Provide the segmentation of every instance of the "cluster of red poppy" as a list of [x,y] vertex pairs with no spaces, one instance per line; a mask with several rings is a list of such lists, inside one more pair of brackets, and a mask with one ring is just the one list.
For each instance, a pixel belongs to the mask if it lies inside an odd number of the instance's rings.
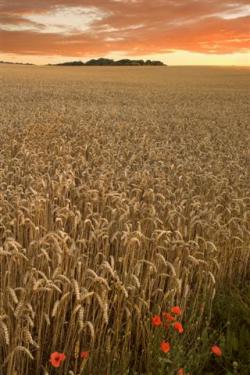
[[[52,366],[56,368],[60,367],[61,363],[66,359],[66,357],[64,353],[54,352],[50,355],[50,362]],[[86,360],[89,356],[89,352],[88,351],[84,351],[80,353],[80,357]]]
[[[162,326],[166,329],[167,329],[171,326],[180,334],[184,333],[184,329],[181,322],[177,321],[177,316],[181,316],[182,312],[181,308],[178,306],[173,306],[170,312],[164,312],[162,313],[162,317],[159,315],[154,315],[151,320],[152,324],[154,327],[158,327]],[[167,353],[170,351],[171,347],[169,342],[167,341],[162,341],[160,344],[160,348],[162,352]],[[216,345],[211,346],[211,351],[214,355],[219,357],[222,356],[222,351],[220,347]],[[185,375],[185,371],[182,367],[178,371],[178,375]]]
[[152,318],[152,325],[156,327],[163,325],[164,325],[166,329],[168,329],[172,321],[172,325],[174,329],[180,333],[180,334],[184,332],[184,329],[182,325],[179,321],[176,321],[176,317],[175,316],[181,315],[182,312],[179,306],[175,306],[171,308],[171,313],[167,312],[163,312],[162,315],[165,318],[166,322],[163,321],[160,315],[154,315]]
[[[154,315],[152,318],[152,325],[155,327],[164,326],[166,330],[167,329],[172,325],[175,330],[179,333],[182,334],[184,331],[184,329],[181,322],[177,321],[176,318],[177,316],[181,315],[182,311],[180,307],[178,306],[174,306],[171,308],[171,312],[164,312],[162,313],[162,317],[159,315]],[[162,341],[160,344],[160,348],[162,352],[167,353],[170,351],[171,347],[169,342],[167,341]]]
[[[166,321],[164,322],[160,315],[154,315],[152,318],[152,325],[155,327],[164,326],[167,330],[171,324],[175,330],[180,334],[184,333],[184,329],[182,323],[176,320],[176,316],[182,315],[182,311],[179,306],[175,306],[171,308],[171,312],[163,312],[162,317],[164,317]],[[50,362],[52,366],[58,368],[61,364],[66,358],[65,353],[53,352],[50,357]],[[160,344],[160,348],[162,352],[167,353],[170,351],[171,347],[169,341],[162,341]],[[211,352],[218,357],[222,356],[222,351],[220,347],[214,344],[211,348]],[[87,360],[89,356],[89,351],[84,351],[80,353],[80,357],[85,360]],[[178,371],[178,375],[185,375],[185,371],[182,367]]]

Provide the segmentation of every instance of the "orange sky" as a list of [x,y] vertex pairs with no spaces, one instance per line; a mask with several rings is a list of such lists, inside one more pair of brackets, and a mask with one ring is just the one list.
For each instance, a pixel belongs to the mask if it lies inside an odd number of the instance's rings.
[[41,64],[76,59],[85,60],[94,57],[104,56],[116,58],[128,57],[133,58],[143,57],[160,59],[167,63],[179,65],[203,64],[210,65],[250,65],[250,0],[72,0],[0,0],[0,60],[27,61]]

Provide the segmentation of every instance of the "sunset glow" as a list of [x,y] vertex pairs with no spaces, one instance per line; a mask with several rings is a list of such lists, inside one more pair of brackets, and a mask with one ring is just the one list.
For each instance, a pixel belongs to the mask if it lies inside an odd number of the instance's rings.
[[129,57],[156,58],[173,65],[250,65],[249,53],[250,49],[250,8],[248,0],[225,1],[209,0],[200,1],[190,0],[101,0],[34,0],[13,1],[1,0],[0,5],[0,60],[30,62],[39,64],[52,63],[75,59],[85,60],[89,58],[104,56],[118,58]]

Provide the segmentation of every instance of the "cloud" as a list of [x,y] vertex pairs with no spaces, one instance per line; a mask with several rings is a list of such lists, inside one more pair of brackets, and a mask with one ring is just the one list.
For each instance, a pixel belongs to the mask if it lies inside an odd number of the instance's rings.
[[105,0],[28,0],[20,1],[14,0],[10,1],[2,0],[0,4],[0,51],[4,53],[14,53],[26,55],[77,56],[98,56],[118,51],[133,55],[143,55],[153,53],[162,53],[180,50],[213,54],[244,53],[250,49],[250,34],[249,30],[250,18],[249,0],[224,0],[220,1],[210,0],[197,1],[193,0]]
[[37,23],[39,32],[41,23],[44,27],[42,32],[52,33],[67,34],[82,33],[87,31],[90,29],[92,22],[100,20],[105,16],[105,13],[99,9],[94,7],[56,7],[55,9],[47,11],[46,13],[32,14],[26,16],[25,18],[30,21],[34,24]]

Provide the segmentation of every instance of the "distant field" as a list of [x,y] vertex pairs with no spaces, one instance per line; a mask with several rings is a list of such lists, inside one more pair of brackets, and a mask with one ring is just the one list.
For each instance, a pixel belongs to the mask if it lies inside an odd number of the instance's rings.
[[[103,374],[174,374],[187,363],[192,374],[203,374],[204,358],[198,361],[195,353],[190,354],[200,336],[205,323],[209,325],[213,303],[217,291],[244,284],[249,280],[250,252],[250,145],[249,100],[250,70],[245,68],[168,67],[36,67],[1,65],[0,70],[0,367],[0,375]],[[159,338],[151,322],[152,315],[168,311],[177,304],[183,312],[180,318],[184,328],[184,334],[166,331],[164,340],[171,343],[170,353],[159,352]],[[58,369],[54,369],[49,362],[50,354],[56,351],[65,353],[66,358]],[[82,351],[90,351],[89,359],[79,358]]]

